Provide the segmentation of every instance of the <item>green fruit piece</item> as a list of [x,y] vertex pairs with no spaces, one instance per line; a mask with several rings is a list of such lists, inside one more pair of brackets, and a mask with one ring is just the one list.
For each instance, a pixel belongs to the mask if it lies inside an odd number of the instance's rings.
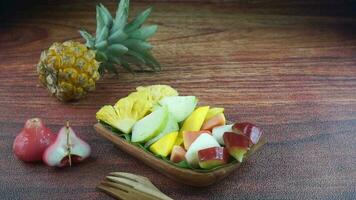
[[230,147],[229,150],[230,155],[234,157],[234,158],[240,162],[242,162],[245,154],[247,153],[247,149],[243,148],[235,147]]
[[147,142],[145,145],[146,149],[148,147],[166,135],[172,132],[179,131],[179,126],[177,122],[174,117],[170,114],[168,114],[168,117],[167,122],[165,126],[159,134]]
[[210,161],[199,162],[199,164],[200,168],[205,169],[211,169],[216,167],[219,166],[226,164],[227,163],[222,162],[224,161],[218,160],[208,160]]
[[174,116],[178,123],[186,119],[194,110],[196,106],[198,101],[196,97],[194,96],[169,96],[171,97],[166,97],[159,102],[162,106],[167,106],[169,112]]
[[143,118],[137,122],[134,126],[132,130],[132,136],[131,141],[134,142],[146,142],[160,133],[165,126],[167,122],[168,116],[168,112],[166,108],[161,107],[156,110]]

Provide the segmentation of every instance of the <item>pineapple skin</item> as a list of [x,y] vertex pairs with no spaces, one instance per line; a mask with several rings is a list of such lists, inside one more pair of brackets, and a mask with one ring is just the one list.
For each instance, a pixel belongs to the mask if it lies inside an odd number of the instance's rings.
[[[118,74],[116,67],[121,66],[132,73],[136,71],[147,71],[144,66],[150,67],[150,71],[159,71],[161,67],[158,61],[151,54],[152,45],[146,40],[154,35],[157,29],[157,25],[142,26],[151,12],[151,7],[138,14],[136,18],[128,22],[129,6],[129,0],[120,0],[114,19],[109,10],[103,5],[99,3],[96,7],[96,31],[94,37],[82,28],[79,32],[86,42],[85,45],[78,42],[71,41],[67,41],[63,43],[54,43],[49,49],[42,52],[40,60],[37,66],[40,82],[54,95],[59,99],[63,101],[69,101],[78,100],[86,96],[88,92],[95,90],[95,83],[104,73],[111,72]],[[132,65],[137,66],[135,70]]]
[[48,50],[44,50],[41,54],[40,60],[37,66],[37,70],[40,82],[46,87],[51,94],[56,96],[60,101],[73,101],[78,100],[86,96],[88,92],[95,90],[95,83],[99,80],[100,76],[98,71],[100,63],[95,58],[95,51],[89,49],[83,44],[73,41],[68,41],[61,43],[53,43]]

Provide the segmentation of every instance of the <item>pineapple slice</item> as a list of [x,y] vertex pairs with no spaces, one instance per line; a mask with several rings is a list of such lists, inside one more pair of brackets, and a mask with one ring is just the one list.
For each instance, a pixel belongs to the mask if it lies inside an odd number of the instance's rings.
[[144,100],[139,98],[126,97],[121,99],[114,105],[114,106],[119,116],[128,118],[132,118],[136,120],[136,121],[143,118],[143,117],[147,115],[151,108],[151,104],[148,102]]
[[149,111],[151,107],[150,103],[143,100],[139,98],[133,98],[127,97],[119,100],[114,106],[115,109],[117,113],[121,120],[121,121],[120,125],[121,129],[119,129],[125,133],[130,133],[133,126],[136,122],[144,117]]
[[104,105],[96,114],[97,121],[98,120],[102,121],[108,124],[113,127],[118,129],[121,130],[120,126],[121,122],[120,118],[117,113],[114,107],[110,105]]
[[127,134],[130,133],[132,128],[135,123],[146,115],[149,111],[151,107],[149,103],[139,99],[130,98],[126,97],[121,99],[113,106],[105,106],[98,111],[96,115],[96,119],[103,121],[108,124]]
[[151,108],[153,107],[154,103],[154,102],[151,97],[150,91],[146,90],[141,90],[143,91],[138,91],[130,93],[128,97],[126,98],[137,99],[147,102],[147,104],[149,104]]
[[137,92],[132,92],[128,97],[130,98],[143,100],[147,102],[150,106],[150,110],[152,111],[157,104],[158,106],[158,102],[165,97],[170,96],[178,96],[178,92],[170,86],[166,85],[152,85],[150,86],[140,86],[136,88]]
[[141,86],[137,87],[136,89],[138,93],[144,92],[148,92],[149,94],[146,100],[150,101],[154,105],[158,103],[159,101],[165,97],[170,96],[177,96],[179,95],[177,91],[170,86],[168,85],[153,85],[149,86],[145,86],[147,87]]
[[166,85],[153,85],[145,87],[142,86],[138,87],[136,92],[133,92],[128,96],[119,100],[114,106],[105,106],[100,109],[96,114],[96,118],[110,125],[127,134],[131,132],[132,128],[136,122],[144,117],[152,111],[154,106],[157,105],[158,101],[167,96],[177,96],[178,92],[170,86]]

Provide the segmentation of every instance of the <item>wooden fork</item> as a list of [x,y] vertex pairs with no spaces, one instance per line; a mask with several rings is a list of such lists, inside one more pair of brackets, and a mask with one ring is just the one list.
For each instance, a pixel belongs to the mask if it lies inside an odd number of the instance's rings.
[[115,198],[124,200],[129,199],[136,200],[172,200],[172,199],[160,191],[157,187],[152,184],[148,178],[141,176],[123,172],[113,172],[106,176],[106,180],[104,180],[96,187],[99,189]]

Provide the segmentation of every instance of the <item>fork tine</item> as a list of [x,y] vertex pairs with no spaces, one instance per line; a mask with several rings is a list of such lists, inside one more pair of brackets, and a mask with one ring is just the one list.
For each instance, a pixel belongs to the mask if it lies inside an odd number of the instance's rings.
[[116,183],[107,181],[103,181],[101,184],[105,186],[110,187],[114,189],[120,190],[124,192],[127,192],[131,199],[146,200],[155,200],[160,199],[158,195],[158,197],[149,193],[143,192],[145,191],[137,190],[136,188],[129,186],[128,186],[124,183],[120,182]]
[[[106,177],[108,181],[104,181],[108,184],[114,187],[123,187],[128,190],[130,190],[131,189],[141,193],[142,194],[148,195],[149,197],[153,197],[153,199],[172,199],[166,195],[160,191],[160,190],[148,187],[146,185],[132,181],[129,179],[119,177],[109,176],[108,176]],[[109,182],[109,181],[113,181],[114,182]]]
[[137,199],[132,197],[128,194],[128,192],[123,191],[119,189],[110,187],[102,184],[100,184],[96,187],[105,193],[115,198],[124,200]]
[[148,185],[139,183],[131,180],[132,179],[128,179],[119,177],[110,176],[106,176],[107,180],[117,183],[126,185],[127,186],[134,188],[142,192],[151,194],[152,196],[151,190],[156,191],[161,193],[161,191],[152,184]]
[[151,184],[151,181],[147,178],[143,176],[131,174],[132,173],[118,172],[111,172],[109,175],[120,177],[127,178],[137,182],[143,181],[144,182],[150,182]]
[[132,188],[134,187],[127,184],[119,182],[111,182],[109,181],[105,180],[100,183],[103,185],[104,185],[114,188],[119,189],[124,191],[129,192],[130,189],[134,189]]
[[160,191],[149,179],[143,176],[137,175],[132,174],[123,172],[111,172],[109,175],[116,177],[119,177],[128,179],[136,182],[141,183],[149,187],[158,191]]
[[105,177],[107,181],[110,181],[116,183],[125,183],[125,185],[130,186],[134,184],[139,184],[138,182],[132,181],[132,180],[119,177],[109,176],[107,176]]
[[121,183],[119,184],[123,183],[128,186],[133,187],[135,187],[133,186],[139,183],[135,181],[133,181],[130,179],[123,178],[119,177],[110,176],[106,176],[106,178],[110,181],[117,183]]
[[152,183],[148,178],[138,175],[122,172],[111,172],[101,184],[115,189],[115,188],[126,191],[131,195],[133,195],[140,200],[146,199],[155,200],[172,200],[171,198],[163,193],[155,186]]

